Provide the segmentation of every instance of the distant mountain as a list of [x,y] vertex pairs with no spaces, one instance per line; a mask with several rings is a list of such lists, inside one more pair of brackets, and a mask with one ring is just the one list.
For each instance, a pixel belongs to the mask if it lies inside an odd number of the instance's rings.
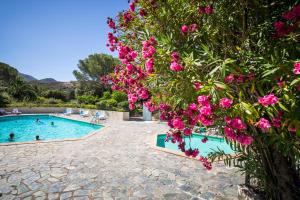
[[35,82],[48,84],[49,83],[55,83],[59,82],[57,81],[56,80],[52,78],[48,78],[42,79],[39,80],[32,76],[26,74],[20,73],[18,74],[27,82]]
[[46,78],[44,79],[38,80],[38,82],[42,83],[46,83],[46,84],[50,83],[54,83],[59,82],[52,78]]
[[25,81],[29,82],[33,81],[37,81],[39,79],[37,79],[32,76],[26,74],[20,73],[19,74]]

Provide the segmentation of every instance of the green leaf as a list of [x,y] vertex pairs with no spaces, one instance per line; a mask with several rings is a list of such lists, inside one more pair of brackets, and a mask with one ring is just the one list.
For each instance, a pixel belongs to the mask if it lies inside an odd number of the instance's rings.
[[293,80],[290,85],[292,86],[298,83],[299,81],[300,83],[300,78],[296,78],[298,79]]

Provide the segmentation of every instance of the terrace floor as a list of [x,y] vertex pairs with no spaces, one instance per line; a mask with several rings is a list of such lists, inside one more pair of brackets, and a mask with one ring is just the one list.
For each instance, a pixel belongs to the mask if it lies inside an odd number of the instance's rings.
[[105,128],[98,133],[84,140],[44,143],[27,144],[8,146],[0,146],[0,191],[1,199],[74,199],[78,200],[85,199],[134,199],[214,199],[219,200],[224,199],[237,199],[237,184],[242,183],[243,177],[236,173],[236,169],[225,167],[222,163],[214,164],[211,171],[205,170],[200,162],[152,149],[151,147],[154,135],[167,130],[167,125],[156,122],[143,122],[126,121],[122,122],[107,122],[103,125],[110,127]]

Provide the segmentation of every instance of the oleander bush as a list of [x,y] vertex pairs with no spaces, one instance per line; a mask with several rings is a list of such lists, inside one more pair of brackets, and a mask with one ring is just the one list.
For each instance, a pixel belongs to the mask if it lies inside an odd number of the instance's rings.
[[[188,156],[198,158],[209,171],[212,167],[210,160],[200,155],[198,149],[192,149],[189,145],[184,143],[183,136],[191,136],[195,126],[209,127],[214,126],[220,127],[226,140],[237,153],[237,158],[220,151],[209,156],[213,161],[225,156],[225,164],[237,166],[246,176],[247,185],[256,181],[255,187],[268,199],[300,199],[299,161],[300,157],[300,76],[300,37],[299,33],[300,13],[299,1],[260,0],[248,1],[225,0],[213,1],[177,0],[135,0],[130,3],[129,9],[120,13],[114,18],[108,18],[107,24],[112,30],[108,35],[108,46],[111,51],[117,51],[121,64],[116,66],[113,74],[102,78],[103,82],[111,86],[113,90],[125,92],[128,96],[129,108],[133,111],[138,104],[143,104],[152,112],[159,110],[161,119],[167,121],[170,128],[166,139],[171,139]],[[207,140],[203,140],[203,146]]]

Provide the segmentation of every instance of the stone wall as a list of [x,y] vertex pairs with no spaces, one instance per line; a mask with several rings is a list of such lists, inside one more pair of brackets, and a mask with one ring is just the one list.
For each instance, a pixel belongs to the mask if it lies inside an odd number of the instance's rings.
[[[56,107],[20,107],[18,108],[19,112],[22,112],[22,114],[39,114],[58,113],[62,113],[64,112],[66,108]],[[104,111],[106,116],[109,120],[129,120],[129,112],[124,112],[110,111],[106,111],[106,110]],[[73,114],[79,114],[79,109],[77,108],[72,108],[73,112]],[[12,108],[2,108],[8,112],[10,112],[14,109]],[[90,110],[91,116],[94,112],[95,113],[96,110],[90,109],[83,109],[86,110]]]

